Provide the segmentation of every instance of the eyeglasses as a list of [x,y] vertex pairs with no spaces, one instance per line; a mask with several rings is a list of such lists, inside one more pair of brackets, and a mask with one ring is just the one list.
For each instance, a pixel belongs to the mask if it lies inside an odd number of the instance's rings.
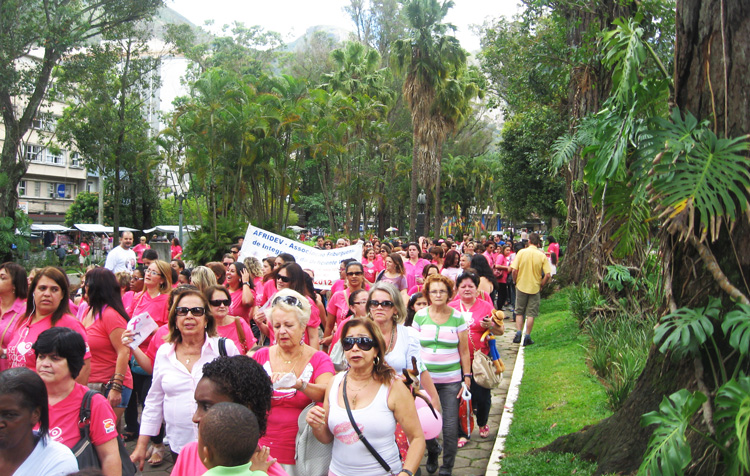
[[341,340],[343,350],[348,351],[352,350],[355,344],[363,351],[369,351],[375,346],[375,342],[372,338],[368,337],[346,337]]
[[448,294],[448,290],[432,290],[428,292],[431,295],[439,295]]
[[212,306],[217,307],[224,305],[225,306],[230,306],[232,302],[231,299],[222,299],[218,300],[209,300],[209,304]]
[[135,276],[131,276],[131,281],[139,281],[144,279],[145,278],[140,278]]
[[159,271],[155,271],[150,269],[148,269],[144,272],[147,274],[149,274],[153,276],[160,276],[161,274]]
[[287,276],[277,275],[277,280],[281,280],[282,282],[287,283],[291,282],[292,279],[291,278]]
[[195,307],[191,308],[185,307],[175,307],[176,315],[181,316],[186,316],[189,312],[193,316],[199,317],[205,314],[205,307]]
[[226,267],[228,267],[234,263],[235,262],[225,262],[222,264]]
[[279,303],[283,303],[291,306],[295,306],[302,309],[302,304],[300,300],[294,296],[279,296],[274,299],[271,306],[275,306]]
[[361,272],[347,272],[346,275],[351,277],[362,276],[364,273],[360,271]]
[[393,301],[387,300],[381,301],[373,300],[369,300],[368,305],[372,308],[382,307],[385,308],[390,308],[394,307],[394,305]]

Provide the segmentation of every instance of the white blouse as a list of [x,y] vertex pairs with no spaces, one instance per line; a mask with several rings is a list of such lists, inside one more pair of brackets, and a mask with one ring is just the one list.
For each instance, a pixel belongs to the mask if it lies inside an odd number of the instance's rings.
[[[194,397],[195,388],[202,377],[203,365],[219,357],[219,337],[206,337],[201,352],[201,356],[194,364],[190,373],[184,364],[177,360],[174,344],[162,345],[158,350],[155,358],[152,383],[145,402],[140,429],[141,435],[158,436],[162,421],[166,422],[166,431],[171,450],[178,454],[186,444],[197,441],[197,426],[191,421],[196,408]],[[227,356],[239,355],[239,351],[231,339],[225,339]]]

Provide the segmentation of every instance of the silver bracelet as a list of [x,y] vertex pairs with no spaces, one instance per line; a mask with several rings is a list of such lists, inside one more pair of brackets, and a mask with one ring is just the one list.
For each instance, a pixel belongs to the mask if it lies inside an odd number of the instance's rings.
[[301,379],[300,379],[302,383],[300,388],[299,391],[304,392],[308,384],[308,382]]

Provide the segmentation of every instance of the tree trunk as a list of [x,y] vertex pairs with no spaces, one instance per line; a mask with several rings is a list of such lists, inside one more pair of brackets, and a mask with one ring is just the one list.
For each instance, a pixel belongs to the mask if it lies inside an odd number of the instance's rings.
[[[683,113],[690,112],[700,120],[711,119],[719,136],[735,137],[750,133],[750,117],[747,113],[747,105],[750,101],[750,45],[747,41],[750,7],[747,2],[726,2],[722,0],[684,0],[677,3],[675,65],[675,102]],[[647,443],[654,427],[641,428],[639,416],[657,409],[662,398],[682,388],[695,391],[704,381],[710,391],[715,391],[708,361],[676,360],[662,355],[652,348],[644,370],[622,408],[612,416],[593,426],[560,438],[544,449],[554,451],[571,451],[598,462],[597,473],[630,472],[638,468],[643,458]],[[724,312],[733,307],[733,303],[720,289],[692,244],[679,243],[664,230],[661,249],[667,283],[667,306],[672,309],[686,306],[697,307],[706,303],[709,296],[723,297]],[[742,275],[750,275],[750,224],[747,214],[741,214],[731,232],[724,226],[720,239],[713,243],[706,243],[730,281],[742,284]],[[689,440],[694,463],[687,468],[686,475],[722,474],[724,470],[713,453],[702,459],[708,445],[704,440],[692,435]],[[704,415],[699,414],[692,423],[702,429]],[[719,347],[727,356],[729,345],[719,339]],[[714,338],[721,339],[721,333],[717,330]],[[745,286],[737,286],[746,291]]]
[[[411,176],[410,204],[409,215],[409,229],[407,235],[409,235],[415,242],[417,238],[416,222],[417,218],[417,204],[418,186],[417,177],[418,155],[418,147],[416,133],[416,125],[414,125],[415,132],[414,137],[413,154]],[[400,231],[403,235],[403,230]]]

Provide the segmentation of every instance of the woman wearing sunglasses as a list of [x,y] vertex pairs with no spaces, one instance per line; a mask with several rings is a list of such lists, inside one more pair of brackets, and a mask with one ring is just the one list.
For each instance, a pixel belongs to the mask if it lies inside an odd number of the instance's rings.
[[[306,274],[302,268],[296,263],[285,263],[276,271],[276,286],[278,290],[292,290],[306,297],[311,309],[310,313],[307,320],[305,331],[302,337],[303,342],[315,349],[319,349],[319,329],[321,322],[320,311],[312,297],[307,295],[306,282]],[[273,342],[275,329],[267,323],[261,321],[265,313],[260,313],[260,319],[258,313],[256,313],[256,322],[261,326],[268,326],[269,336]],[[271,300],[279,294],[276,291]]]
[[299,293],[291,289],[281,289],[272,299],[268,319],[273,328],[276,343],[269,347],[263,347],[254,354],[253,358],[260,363],[271,378],[274,390],[266,433],[259,444],[270,448],[270,453],[284,468],[290,475],[295,476],[295,440],[298,429],[297,421],[302,410],[313,401],[319,402],[323,400],[326,387],[334,373],[333,365],[328,355],[311,347],[303,342],[303,337],[308,327],[311,309],[310,301]]
[[[308,412],[307,420],[318,440],[324,443],[334,442],[329,475],[342,476],[393,474],[412,476],[418,469],[425,447],[424,437],[411,394],[396,376],[396,372],[386,362],[386,344],[380,331],[373,321],[355,318],[342,325],[342,346],[350,366],[349,370],[338,374],[327,388],[323,407],[315,406]],[[397,423],[401,425],[410,443],[403,465],[393,437]],[[391,469],[387,472],[358,436],[347,413],[348,405],[355,423],[369,443]]]
[[[157,351],[154,363],[152,384],[147,396],[142,416],[137,446],[131,456],[131,460],[143,469],[149,437],[158,435],[162,422],[166,422],[166,431],[174,461],[181,450],[186,444],[197,440],[196,428],[191,419],[197,405],[193,398],[195,386],[202,376],[203,364],[212,361],[220,355],[219,340],[216,330],[216,323],[204,294],[197,290],[189,289],[183,291],[177,296],[169,314],[166,341]],[[239,351],[231,339],[225,339],[226,355],[238,355]]]
[[[429,306],[416,313],[412,327],[419,331],[422,350],[421,355],[424,363],[431,375],[440,398],[443,411],[443,463],[440,469],[439,476],[451,475],[457,450],[459,401],[462,391],[462,383],[469,387],[472,379],[468,343],[468,326],[461,313],[448,305],[453,294],[453,281],[442,275],[432,275],[427,278],[424,284]],[[429,440],[426,470],[431,474],[437,470],[441,449],[436,440]]]
[[362,264],[356,261],[350,261],[345,266],[345,277],[346,287],[342,290],[334,293],[329,301],[326,309],[327,313],[327,319],[325,324],[325,328],[323,344],[326,345],[330,342],[332,333],[335,325],[340,326],[342,321],[345,319],[349,310],[348,299],[352,292],[359,290],[364,288],[365,281],[364,276],[364,269]]
[[232,340],[239,350],[241,354],[249,355],[256,341],[250,326],[245,320],[237,316],[231,315],[230,309],[232,305],[231,295],[229,291],[226,287],[219,285],[214,285],[206,289],[204,293],[209,303],[211,312],[216,322],[218,335]]

